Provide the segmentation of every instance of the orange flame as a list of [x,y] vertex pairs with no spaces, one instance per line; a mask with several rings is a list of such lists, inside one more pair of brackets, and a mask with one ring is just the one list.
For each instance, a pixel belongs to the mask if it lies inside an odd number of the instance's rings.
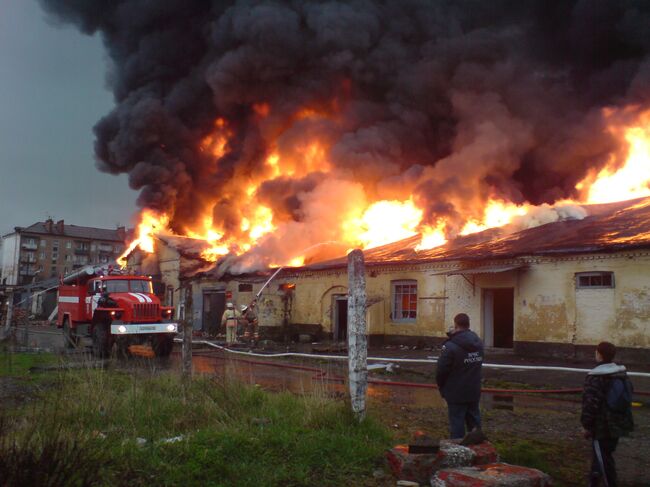
[[227,145],[232,135],[232,133],[228,127],[226,121],[222,118],[218,118],[215,122],[215,128],[214,132],[203,139],[201,143],[201,151],[209,151],[216,159],[223,157],[227,151]]
[[[498,197],[489,198],[480,211],[471,211],[461,225],[452,227],[444,218],[433,222],[424,221],[424,209],[418,207],[410,193],[396,199],[369,199],[363,187],[359,185],[362,189],[332,222],[331,237],[341,249],[357,247],[368,249],[421,234],[416,250],[425,250],[444,245],[453,230],[460,228],[460,236],[510,224],[538,208],[528,203],[516,204]],[[252,249],[269,235],[281,230],[292,221],[285,215],[275,214],[273,209],[261,203],[257,192],[264,182],[282,178],[302,178],[315,173],[330,174],[334,178],[341,178],[327,159],[331,141],[314,139],[307,132],[302,140],[296,139],[290,148],[271,147],[258,174],[236,174],[236,184],[223,190],[227,194],[219,195],[237,202],[236,208],[240,218],[237,231],[226,232],[215,224],[212,217],[205,217],[197,228],[187,228],[184,235],[205,241],[208,247],[201,256],[207,261],[215,261],[225,254],[242,254]],[[634,123],[616,123],[616,113],[610,109],[605,114],[611,121],[610,131],[627,148],[625,160],[613,157],[602,170],[591,173],[575,187],[581,196],[577,201],[556,201],[556,205],[570,203],[575,205],[617,201],[650,195],[650,109],[636,116]],[[127,256],[137,245],[146,252],[153,252],[153,236],[160,231],[167,231],[168,217],[149,210],[143,210],[135,239],[119,259],[120,265],[125,265]],[[201,149],[215,158],[215,165],[229,150],[229,141],[233,134],[224,119],[217,119],[212,133],[201,142]],[[307,107],[295,113],[294,122],[331,117],[335,115],[320,109]],[[296,255],[272,259],[280,265],[303,266],[307,258],[297,248]],[[272,109],[267,103],[259,103],[253,107],[258,118],[268,117]],[[205,214],[211,214],[211,207],[208,203]],[[343,194],[332,198],[343,198]]]
[[360,218],[354,220],[355,225],[347,223],[348,228],[354,227],[357,233],[352,232],[343,238],[353,244],[359,244],[365,249],[376,247],[418,234],[418,227],[422,219],[423,211],[416,207],[411,198],[405,201],[390,200],[384,200],[373,203],[367,207]]
[[137,227],[137,236],[129,245],[120,257],[116,259],[121,268],[125,268],[127,264],[127,258],[136,247],[148,253],[154,253],[154,236],[161,231],[166,230],[169,220],[167,215],[162,215],[148,209],[144,209],[140,216],[140,222]]
[[481,219],[472,219],[466,222],[459,235],[466,235],[483,231],[490,228],[499,227],[509,224],[516,216],[524,216],[528,211],[531,205],[518,205],[500,200],[497,199],[488,201],[488,203]]
[[444,245],[447,241],[446,234],[446,226],[444,222],[440,222],[434,226],[425,225],[422,230],[422,234],[420,242],[415,248],[416,251],[428,250],[437,247]]
[[624,140],[628,147],[627,158],[624,164],[617,168],[616,159],[612,158],[607,165],[594,178],[592,174],[576,185],[576,189],[582,190],[585,195],[584,199],[586,203],[606,203],[650,196],[650,109],[640,115],[637,122],[634,126],[621,128],[616,126],[610,127],[610,131]]

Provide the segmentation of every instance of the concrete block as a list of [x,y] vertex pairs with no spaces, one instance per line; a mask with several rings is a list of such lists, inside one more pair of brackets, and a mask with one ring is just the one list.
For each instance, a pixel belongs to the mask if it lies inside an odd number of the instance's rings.
[[431,478],[430,485],[434,487],[552,487],[552,478],[540,471],[535,469],[501,463],[492,463],[485,465],[446,469],[441,469]]
[[477,445],[467,446],[462,446],[452,440],[440,440],[440,450],[434,454],[410,454],[407,445],[398,445],[386,453],[386,457],[392,472],[396,478],[426,484],[437,471],[444,469],[469,466],[497,461],[498,457],[494,446],[488,442]]
[[474,445],[469,445],[466,447],[470,449],[475,453],[474,461],[474,465],[482,465],[499,462],[499,458],[498,454],[494,445],[487,441],[482,443]]

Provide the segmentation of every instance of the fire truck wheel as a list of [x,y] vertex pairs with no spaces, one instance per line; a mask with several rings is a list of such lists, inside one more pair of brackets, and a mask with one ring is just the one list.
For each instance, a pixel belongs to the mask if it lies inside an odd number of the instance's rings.
[[63,330],[64,344],[65,348],[70,349],[74,348],[78,345],[79,341],[79,337],[74,334],[73,333],[70,327],[69,318],[65,316],[63,323]]
[[98,358],[106,358],[109,354],[110,351],[108,327],[105,324],[98,323],[93,326],[92,339],[92,343],[93,355]]
[[156,357],[168,357],[173,349],[173,336],[169,336],[165,334],[161,334],[153,337],[153,347]]

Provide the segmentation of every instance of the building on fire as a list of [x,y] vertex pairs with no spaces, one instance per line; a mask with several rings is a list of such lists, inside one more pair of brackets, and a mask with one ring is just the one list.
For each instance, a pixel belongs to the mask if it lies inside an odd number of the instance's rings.
[[[489,347],[510,349],[526,355],[591,356],[593,346],[603,339],[613,341],[630,360],[647,361],[650,344],[650,198],[588,207],[589,214],[584,219],[559,221],[511,233],[499,228],[457,238],[440,247],[422,251],[414,250],[419,240],[418,236],[365,251],[368,304],[368,331],[371,344],[392,343],[434,346],[442,341],[454,314],[468,312],[473,326]],[[317,339],[345,340],[347,330],[347,260],[343,258],[283,270],[261,295],[259,302],[261,334],[274,339],[306,333]],[[216,265],[206,271],[198,265],[200,252],[189,252],[180,250],[178,261],[195,262],[184,267],[193,271],[185,277],[192,285],[194,327],[215,332],[227,299],[246,305],[269,277],[269,272],[221,276]],[[167,242],[171,246],[179,249],[178,242]]]

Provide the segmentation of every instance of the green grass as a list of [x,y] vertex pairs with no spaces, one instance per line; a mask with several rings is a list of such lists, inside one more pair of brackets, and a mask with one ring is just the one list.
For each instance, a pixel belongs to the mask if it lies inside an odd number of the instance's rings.
[[503,438],[493,441],[503,462],[538,469],[550,475],[555,481],[555,485],[559,487],[566,486],[576,486],[584,484],[586,469],[586,457],[584,452],[578,451],[569,444],[537,440],[522,440],[513,438],[509,440]]
[[[323,394],[299,396],[286,393],[268,393],[256,387],[203,377],[196,378],[188,386],[173,372],[151,373],[140,370],[132,373],[96,370],[61,372],[56,386],[45,391],[41,398],[13,412],[3,420],[5,442],[0,441],[0,468],[8,469],[16,475],[16,484],[24,484],[25,480],[43,485],[65,470],[66,485],[111,485],[256,486],[349,485],[355,479],[367,478],[391,441],[390,433],[370,417],[358,425],[344,402],[329,399]],[[70,474],[68,457],[75,459],[76,475]],[[183,441],[167,444],[164,439],[183,435]],[[40,478],[32,477],[40,469],[44,472]],[[137,445],[137,437],[145,440],[144,445]],[[90,479],[83,475],[92,471]],[[12,443],[20,446],[12,450]],[[25,479],[25,470],[31,477]]]
[[498,442],[495,444],[502,460],[507,463],[535,468],[545,472],[549,472],[549,457],[552,452],[549,446],[526,440],[515,440],[511,442]]
[[25,377],[30,375],[30,369],[33,367],[41,367],[55,364],[60,360],[55,354],[49,353],[12,353],[4,350],[0,350],[0,377]]

